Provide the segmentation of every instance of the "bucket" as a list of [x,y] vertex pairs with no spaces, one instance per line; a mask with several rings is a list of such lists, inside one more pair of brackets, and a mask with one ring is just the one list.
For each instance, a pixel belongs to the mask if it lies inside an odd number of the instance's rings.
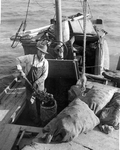
[[57,105],[56,100],[52,100],[46,103],[42,102],[42,104],[40,106],[40,118],[42,126],[44,126],[57,115]]

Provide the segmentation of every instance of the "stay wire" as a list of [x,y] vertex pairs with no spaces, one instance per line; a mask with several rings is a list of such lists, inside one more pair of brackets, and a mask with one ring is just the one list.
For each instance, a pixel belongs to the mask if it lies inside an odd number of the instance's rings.
[[[48,6],[43,6],[36,0],[34,0],[37,5],[41,8],[44,9],[42,8],[50,9],[50,4],[49,2]],[[56,5],[54,3],[50,3],[54,6]]]
[[[42,8],[43,8],[43,6],[36,0],[34,0],[39,7]],[[55,10],[55,4],[56,3],[52,2],[53,7]],[[50,7],[51,6],[46,7],[45,5],[44,9],[45,8],[49,9]],[[54,16],[53,14],[54,17],[53,18],[54,20],[56,16],[54,12]]]
[[[92,18],[93,18],[92,12],[88,1],[87,2],[88,8]],[[81,0],[80,1],[82,7],[83,9],[83,1]]]
[[23,26],[23,31],[25,31],[27,19],[28,13],[30,2],[30,0],[28,2],[28,4],[26,14],[25,20]]
[[90,6],[88,2],[89,13],[90,12],[92,19],[93,17],[92,12]]

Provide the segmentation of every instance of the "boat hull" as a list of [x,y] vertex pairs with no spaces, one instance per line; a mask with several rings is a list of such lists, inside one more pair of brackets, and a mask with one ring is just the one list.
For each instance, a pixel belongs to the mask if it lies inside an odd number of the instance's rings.
[[[24,92],[25,94],[25,90],[22,85],[22,87],[21,88],[21,83],[15,81],[9,89],[8,88],[6,93],[5,90],[2,96],[0,108],[0,113],[4,111],[9,108],[9,112],[7,112],[1,120],[0,123],[0,149],[3,150],[13,150],[17,148],[24,150],[35,150],[39,149],[44,150],[42,149],[51,150],[62,149],[67,150],[72,148],[72,149],[76,150],[80,149],[81,150],[93,149],[97,150],[101,149],[108,150],[114,150],[119,149],[119,130],[115,130],[110,134],[107,135],[99,131],[97,127],[93,130],[85,134],[80,134],[77,138],[70,142],[64,143],[54,143],[46,144],[41,141],[38,137],[43,135],[42,130],[42,128],[33,126],[18,124],[17,125],[17,121],[21,113],[21,112],[20,108],[17,112],[16,115],[14,122],[13,123],[11,117],[20,105],[22,109],[22,113],[25,108],[23,105],[25,101],[25,97]],[[102,87],[107,85],[99,84],[101,83],[88,82],[87,84],[87,88],[91,89],[94,85],[97,86],[97,85]],[[17,92],[16,94],[16,90],[17,88]],[[118,91],[120,92],[119,88]],[[113,87],[113,88],[117,89],[114,87]]]

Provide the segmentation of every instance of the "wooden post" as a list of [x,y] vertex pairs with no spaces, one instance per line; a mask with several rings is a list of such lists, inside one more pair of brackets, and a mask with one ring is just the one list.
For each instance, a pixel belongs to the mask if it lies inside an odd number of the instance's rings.
[[[56,10],[56,38],[58,42],[58,45],[63,45],[62,42],[63,42],[62,31],[62,17],[61,4],[61,0],[55,0],[55,4],[56,8],[55,6]],[[62,47],[58,50],[60,50],[59,53],[59,58],[61,58],[62,60],[63,56],[63,47]]]

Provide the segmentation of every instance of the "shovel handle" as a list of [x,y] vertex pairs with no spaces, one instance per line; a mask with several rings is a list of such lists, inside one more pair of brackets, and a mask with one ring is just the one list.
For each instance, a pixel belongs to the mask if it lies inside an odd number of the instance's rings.
[[24,74],[23,76],[22,76],[27,82],[34,91],[37,95],[38,94],[37,90],[33,87],[31,83],[27,78],[25,75],[25,74],[23,71],[24,70],[20,70],[21,73]]

